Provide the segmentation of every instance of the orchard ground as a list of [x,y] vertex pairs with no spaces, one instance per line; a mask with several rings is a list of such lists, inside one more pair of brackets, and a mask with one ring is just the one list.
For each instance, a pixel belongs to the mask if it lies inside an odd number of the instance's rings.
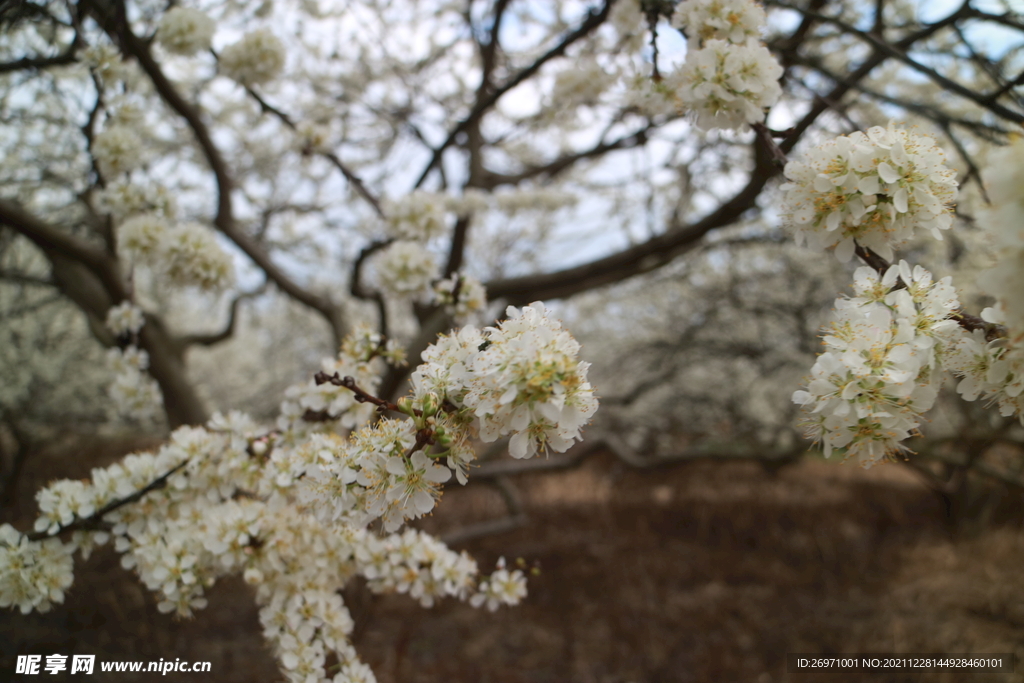
[[[538,565],[524,605],[492,613],[449,601],[427,611],[403,595],[373,596],[354,583],[345,593],[356,622],[355,647],[383,683],[598,683],[887,681],[1024,681],[1024,536],[1019,505],[978,536],[951,536],[941,503],[908,468],[892,464],[868,470],[810,459],[774,473],[753,462],[695,462],[647,471],[630,470],[608,454],[598,454],[573,471],[519,476],[516,481],[530,517],[527,527],[464,544],[487,572],[500,555]],[[100,661],[175,659],[212,662],[211,674],[94,674],[89,680],[271,682],[282,680],[261,636],[250,589],[239,580],[224,581],[209,591],[210,605],[191,621],[175,621],[157,611],[150,593],[122,568],[111,549],[76,564],[76,581],[64,604],[47,615],[0,613],[0,680],[13,680],[15,654],[95,654]],[[786,673],[786,652],[984,653],[1016,651],[1016,674],[922,673]],[[34,513],[33,492],[54,476],[87,477],[89,469],[147,444],[76,439],[33,455],[2,518],[27,529]],[[499,493],[487,485],[449,486],[436,513],[421,526],[440,533],[504,513]]]

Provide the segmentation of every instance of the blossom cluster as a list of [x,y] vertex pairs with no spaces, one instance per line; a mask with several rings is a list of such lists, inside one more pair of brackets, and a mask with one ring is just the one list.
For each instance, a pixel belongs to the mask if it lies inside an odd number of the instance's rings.
[[796,241],[817,249],[835,248],[835,257],[844,262],[851,258],[857,244],[871,249],[886,259],[891,259],[895,248],[911,239],[918,228],[930,230],[937,239],[942,239],[941,231],[951,226],[951,204],[957,193],[956,173],[945,166],[945,155],[930,136],[904,130],[891,121],[888,127],[876,127],[837,138],[807,151],[802,160],[789,162],[784,169],[788,182],[781,187],[785,193],[783,211],[789,224],[796,229]]
[[163,186],[147,185],[131,182],[123,177],[108,183],[98,195],[99,205],[102,210],[111,214],[116,219],[120,221],[135,215],[149,213],[172,219],[176,212],[174,199]]
[[286,55],[284,45],[273,33],[266,29],[260,29],[247,34],[239,41],[225,48],[219,56],[219,66],[222,73],[245,86],[264,84],[276,79],[284,69]]
[[407,240],[396,240],[384,248],[375,259],[375,265],[380,283],[385,290],[398,296],[414,296],[427,291],[431,282],[438,276],[438,264],[436,256],[421,243]]
[[962,378],[957,390],[965,400],[973,401],[980,397],[997,404],[1002,416],[1017,416],[1024,424],[1024,288],[1024,223],[1021,219],[1024,201],[1024,143],[1017,141],[996,152],[991,160],[993,168],[998,169],[987,182],[991,207],[980,213],[979,221],[990,238],[996,257],[994,265],[979,275],[978,286],[996,299],[995,305],[982,311],[982,316],[987,322],[1003,326],[1006,335],[990,341],[981,330],[963,336],[951,353],[947,366]]
[[142,162],[143,158],[139,151],[143,148],[142,139],[133,126],[122,125],[111,125],[95,135],[90,149],[102,174],[110,179],[128,172],[138,167]]
[[684,65],[666,79],[668,88],[675,93],[680,104],[696,114],[698,127],[704,128],[745,129],[748,124],[759,123],[764,119],[766,109],[774,105],[782,94],[778,81],[783,72],[781,65],[759,39],[766,20],[764,10],[752,0],[686,0],[678,5],[673,16],[673,24],[685,32],[694,45],[688,51]]
[[400,240],[426,242],[435,237],[443,236],[447,229],[447,208],[444,196],[429,192],[417,190],[396,201],[390,201],[385,204],[388,231],[390,235]]
[[443,279],[434,283],[434,302],[447,308],[448,312],[458,321],[465,321],[470,315],[484,310],[487,305],[486,287],[472,276],[457,273],[452,277]]
[[834,319],[826,329],[823,342],[827,350],[818,356],[805,389],[794,392],[793,401],[803,406],[808,437],[822,443],[826,457],[838,448],[867,467],[901,452],[901,442],[915,432],[923,414],[933,406],[940,385],[939,374],[951,346],[960,338],[960,327],[952,317],[959,307],[958,297],[949,277],[934,282],[928,270],[901,262],[889,268],[881,277],[869,266],[855,270],[854,297],[836,299]]
[[127,300],[109,309],[106,320],[106,326],[115,336],[134,335],[140,331],[145,320],[142,310]]
[[108,315],[108,326],[117,336],[126,333],[132,335],[132,343],[123,348],[112,348],[107,353],[107,366],[113,377],[107,392],[114,404],[115,413],[123,417],[144,422],[153,419],[162,407],[162,395],[156,381],[146,372],[149,362],[148,352],[137,347],[135,336],[142,327],[142,321],[137,321],[134,316],[142,317],[141,311],[130,304],[126,314],[117,310],[125,308],[123,304],[112,309]]
[[597,402],[587,378],[588,363],[577,360],[579,345],[538,302],[520,309],[508,307],[506,319],[497,326],[480,329],[468,326],[451,335],[443,336],[422,354],[424,363],[413,373],[414,392],[420,397],[432,394],[458,408],[462,417],[473,422],[482,440],[489,442],[511,434],[510,453],[516,458],[526,458],[549,449],[564,453],[580,436],[580,430],[597,409]]
[[117,227],[117,247],[120,255],[139,264],[145,264],[154,268],[174,284],[182,286],[196,286],[205,290],[221,289],[229,285],[233,278],[234,270],[231,258],[220,246],[213,231],[199,223],[187,222],[173,226],[163,217],[150,213],[132,215]]
[[157,39],[162,46],[170,52],[186,56],[191,56],[203,50],[209,50],[216,27],[212,19],[202,11],[193,8],[179,7],[173,7],[164,14],[160,21],[157,33]]

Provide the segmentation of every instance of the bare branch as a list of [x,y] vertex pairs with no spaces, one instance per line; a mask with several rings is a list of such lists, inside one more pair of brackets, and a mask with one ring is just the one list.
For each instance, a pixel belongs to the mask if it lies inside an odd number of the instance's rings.
[[417,188],[421,186],[433,168],[438,165],[442,154],[455,140],[459,134],[467,131],[469,127],[479,120],[503,95],[537,73],[543,65],[554,58],[562,56],[572,44],[588,35],[606,19],[615,0],[605,0],[603,7],[599,10],[591,10],[579,27],[562,38],[557,45],[544,54],[528,67],[522,70],[492,91],[486,98],[479,99],[469,114],[453,128],[443,143],[433,150],[431,159],[413,187]]

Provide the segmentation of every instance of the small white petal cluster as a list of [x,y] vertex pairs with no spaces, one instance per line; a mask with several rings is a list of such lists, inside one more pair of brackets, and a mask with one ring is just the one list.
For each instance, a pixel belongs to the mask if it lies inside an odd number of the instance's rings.
[[43,613],[48,612],[54,603],[64,603],[64,592],[73,584],[73,560],[74,544],[65,544],[55,538],[32,542],[7,523],[0,526],[0,608],[16,607],[24,615],[34,610]]
[[139,214],[150,213],[169,218],[175,216],[175,206],[173,198],[163,186],[143,185],[131,182],[123,177],[107,184],[98,194],[98,203],[101,210],[108,212],[120,221]]
[[466,417],[473,420],[483,441],[490,442],[511,433],[510,452],[515,458],[527,458],[549,449],[564,453],[580,436],[580,431],[597,409],[597,400],[587,379],[588,363],[577,360],[579,345],[558,321],[549,317],[542,303],[537,302],[521,309],[508,307],[505,320],[497,326],[480,330],[466,326],[455,334],[442,337],[423,353],[423,363],[412,375],[416,396],[432,393],[462,410]]
[[205,13],[197,9],[182,7],[172,7],[161,19],[157,33],[157,40],[169,52],[186,56],[191,56],[201,51],[210,49],[213,35],[216,28],[214,21]]
[[112,125],[94,136],[91,147],[91,151],[102,174],[111,179],[121,174],[131,171],[142,163],[143,158],[141,152],[143,145],[142,139],[133,128],[123,125]]
[[700,43],[713,39],[724,40],[734,44],[743,44],[750,38],[759,39],[767,18],[763,8],[758,4],[749,0],[685,0],[676,7],[671,23],[677,28],[685,31],[689,38]]
[[127,300],[109,309],[106,320],[106,327],[117,336],[128,334],[134,335],[140,331],[145,320],[142,310]]
[[114,348],[107,352],[108,369],[113,373],[113,380],[107,392],[114,403],[117,414],[127,418],[142,421],[150,420],[156,417],[162,406],[162,396],[159,387],[153,378],[144,371],[148,368],[148,353],[134,346],[129,346],[123,349]]
[[474,277],[458,273],[450,278],[442,279],[434,284],[434,302],[439,305],[446,306],[450,314],[460,321],[466,320],[471,314],[482,311],[487,307],[486,287]]
[[781,95],[781,88],[778,81],[784,70],[767,48],[754,39],[742,44],[735,44],[723,40],[713,39],[707,41],[701,49],[689,51],[682,67],[666,79],[676,92],[681,105],[697,114],[697,126],[704,129],[744,129],[748,124],[762,122],[766,109],[773,106]]
[[420,243],[406,240],[398,240],[385,247],[375,258],[375,265],[381,286],[390,293],[402,296],[412,296],[420,294],[428,290],[431,282],[438,274],[438,264],[435,256]]
[[426,242],[435,237],[443,236],[447,232],[446,209],[446,199],[443,195],[417,190],[397,201],[386,203],[385,208],[389,234],[397,239],[418,242]]
[[495,611],[502,605],[517,605],[526,595],[526,579],[522,572],[517,569],[510,572],[506,569],[504,557],[499,559],[497,570],[488,579],[480,583],[479,592],[470,598],[470,604],[476,607],[486,604],[489,611]]
[[284,69],[286,55],[284,45],[273,33],[266,29],[261,29],[245,35],[240,41],[225,48],[219,57],[219,65],[222,73],[243,85],[249,86],[267,83],[277,78]]
[[990,165],[993,170],[986,175],[988,191],[992,206],[980,215],[980,223],[989,235],[996,252],[996,262],[993,267],[979,276],[978,283],[983,290],[996,298],[1004,324],[1009,328],[1011,339],[1024,335],[1024,253],[1024,156],[1024,140],[1017,140],[1012,144],[999,150],[990,157]]
[[117,239],[117,252],[123,257],[132,261],[142,263],[158,263],[160,258],[159,251],[164,236],[170,229],[168,222],[161,216],[150,213],[144,213],[130,217],[119,225],[116,231]]
[[413,420],[383,420],[357,430],[347,442],[337,443],[316,435],[307,445],[317,454],[303,459],[316,463],[307,469],[299,492],[323,521],[330,523],[340,521],[361,528],[375,519],[381,519],[387,532],[397,531],[406,520],[420,517],[433,509],[441,493],[441,485],[451,478],[451,470],[438,464],[424,450],[425,444],[418,441],[418,430]]
[[869,466],[898,454],[902,449],[901,442],[917,430],[923,414],[933,406],[940,384],[938,373],[948,353],[960,335],[960,327],[950,316],[959,309],[958,296],[948,277],[935,282],[929,272],[919,266],[912,270],[906,262],[891,266],[881,278],[868,266],[855,271],[855,297],[836,299],[834,321],[826,328],[823,342],[828,350],[818,356],[806,388],[793,393],[793,401],[803,406],[808,437],[822,443],[827,458],[835,448]]
[[891,259],[895,248],[910,240],[918,228],[930,230],[937,239],[942,239],[941,231],[951,226],[951,204],[958,193],[955,172],[945,166],[945,156],[931,137],[904,130],[891,123],[887,128],[877,127],[840,137],[807,151],[802,161],[789,161],[784,171],[789,182],[781,186],[785,194],[783,211],[789,224],[795,228],[797,242],[818,250],[835,247],[835,256],[844,263],[851,258],[857,244],[871,249],[886,259]]
[[582,104],[596,104],[607,89],[612,86],[617,79],[617,75],[610,72],[594,59],[581,59],[575,61],[570,67],[559,72],[555,77],[551,98],[553,105],[551,111],[563,111],[570,110]]
[[116,46],[109,44],[101,44],[88,47],[81,52],[83,62],[104,81],[105,85],[109,86],[116,82],[128,79],[130,68],[124,61],[120,51]]
[[179,286],[195,286],[205,290],[221,289],[230,285],[234,276],[234,267],[230,256],[220,246],[213,231],[198,223],[190,222],[172,226],[163,218],[154,214],[140,214],[125,220],[117,229],[118,254],[137,263],[149,265],[172,283]]
[[306,154],[315,153],[331,153],[333,134],[329,126],[303,121],[296,126],[296,133],[299,152]]
[[230,285],[233,280],[234,270],[231,258],[219,245],[213,231],[199,223],[187,222],[165,232],[158,248],[158,258],[160,268],[173,284],[184,286],[195,286],[207,290],[220,289]]
[[965,400],[972,401],[982,397],[988,402],[997,404],[1003,417],[1017,416],[1024,425],[1024,219],[1024,142],[1016,142],[996,152],[990,161],[993,171],[987,183],[992,207],[979,213],[979,222],[988,234],[995,250],[996,260],[994,266],[980,274],[977,281],[981,290],[997,299],[995,305],[982,311],[982,317],[986,322],[1003,326],[1005,336],[989,340],[981,329],[963,336],[948,355],[946,366],[962,378],[956,389]]

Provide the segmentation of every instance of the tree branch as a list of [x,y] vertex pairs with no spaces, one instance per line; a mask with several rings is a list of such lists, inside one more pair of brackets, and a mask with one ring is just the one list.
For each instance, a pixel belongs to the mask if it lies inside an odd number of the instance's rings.
[[448,136],[440,146],[434,149],[431,159],[422,172],[413,188],[419,188],[433,169],[439,162],[442,154],[455,140],[459,134],[467,131],[470,126],[474,124],[506,93],[537,73],[544,64],[557,57],[562,56],[571,45],[596,29],[607,17],[615,0],[605,0],[603,7],[599,11],[590,10],[586,18],[579,27],[562,38],[557,45],[544,54],[528,67],[522,70],[492,91],[488,96],[478,100],[470,113],[451,130]]

